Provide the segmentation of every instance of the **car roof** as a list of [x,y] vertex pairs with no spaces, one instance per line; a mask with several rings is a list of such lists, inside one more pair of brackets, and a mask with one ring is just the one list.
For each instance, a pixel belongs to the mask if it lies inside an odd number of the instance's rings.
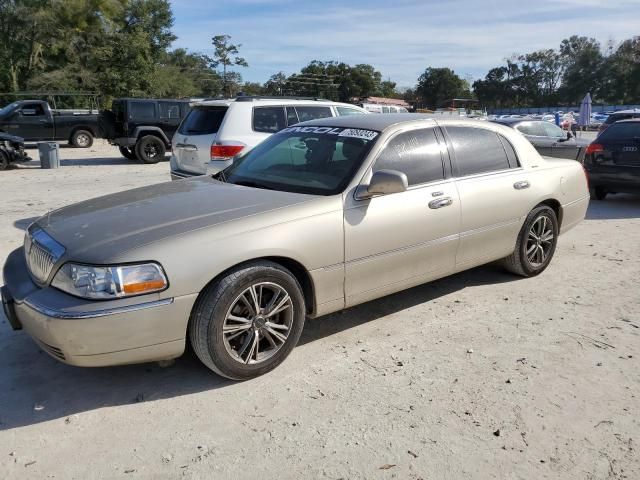
[[234,103],[251,105],[255,106],[266,105],[317,105],[321,106],[330,105],[335,105],[339,106],[352,107],[359,110],[365,110],[355,105],[323,99],[315,99],[311,98],[307,99],[295,99],[283,97],[281,98],[273,97],[275,98],[245,97],[247,100],[242,100],[243,96],[238,98],[224,99],[210,99],[190,102],[192,106],[229,106]]
[[610,114],[611,116],[619,114],[636,114],[640,115],[640,109],[639,109],[635,108],[637,109],[632,109],[616,111]]
[[330,117],[303,122],[296,125],[313,126],[321,126],[344,127],[358,128],[381,131],[393,125],[421,120],[435,122],[434,117],[428,114],[406,113],[395,113],[391,114],[380,114],[356,115],[337,117]]
[[189,102],[192,100],[186,99],[177,99],[165,98],[161,99],[151,98],[145,98],[125,97],[119,97],[121,98],[116,98],[113,100],[114,102],[123,101],[145,101],[156,102],[160,101],[179,102]]
[[640,123],[640,117],[636,117],[638,118],[632,118],[618,121],[613,124],[612,123],[612,127],[614,125],[626,123]]

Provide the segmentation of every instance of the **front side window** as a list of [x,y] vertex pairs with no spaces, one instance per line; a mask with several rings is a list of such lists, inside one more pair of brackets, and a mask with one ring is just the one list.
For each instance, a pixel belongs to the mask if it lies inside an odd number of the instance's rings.
[[325,118],[332,117],[332,115],[330,107],[318,106],[296,106],[295,108],[300,122],[303,122],[315,119]]
[[236,158],[234,162],[219,178],[233,184],[284,191],[317,195],[334,195],[343,191],[366,156],[379,134],[377,131],[339,127],[295,126],[286,128],[271,136],[244,155]]
[[547,122],[538,122],[543,127],[546,136],[556,138],[566,138],[566,134],[561,128],[554,124]]
[[45,113],[42,104],[35,103],[33,104],[24,104],[21,109],[21,114],[25,116],[41,116],[45,115]]
[[257,132],[274,133],[284,128],[285,128],[285,112],[283,107],[280,106],[276,107],[255,107],[253,113],[253,130]]
[[457,173],[458,176],[464,176],[503,170],[510,168],[509,160],[504,147],[499,137],[495,132],[481,128],[469,127],[461,127],[451,126],[446,128],[448,134],[451,140],[455,153]]
[[444,179],[444,171],[440,145],[433,128],[413,130],[399,134],[390,140],[374,164],[373,171],[386,169],[399,171],[406,174],[410,186]]
[[540,122],[524,122],[517,125],[516,128],[517,130],[526,135],[535,136],[546,136],[546,133],[542,126]]

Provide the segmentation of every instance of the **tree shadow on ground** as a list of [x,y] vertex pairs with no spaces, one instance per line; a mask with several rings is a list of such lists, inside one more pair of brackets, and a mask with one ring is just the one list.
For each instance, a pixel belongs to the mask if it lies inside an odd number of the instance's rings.
[[[102,368],[77,368],[60,363],[41,351],[25,332],[11,332],[4,316],[0,313],[0,404],[0,431],[47,421],[101,408],[169,398],[230,386],[235,383],[215,375],[200,363],[190,349],[170,368],[160,368],[156,363]],[[308,321],[299,345],[322,340],[330,336],[402,310],[430,301],[471,286],[509,282],[517,279],[492,264],[465,272],[351,308],[343,312]]]
[[624,194],[609,194],[604,201],[593,200],[590,202],[586,217],[587,220],[620,219],[625,219],[640,218],[640,195]]

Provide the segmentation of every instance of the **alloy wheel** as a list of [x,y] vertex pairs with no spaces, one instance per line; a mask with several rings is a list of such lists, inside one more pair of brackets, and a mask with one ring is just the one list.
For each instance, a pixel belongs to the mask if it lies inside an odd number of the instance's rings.
[[293,322],[294,310],[292,300],[288,292],[281,286],[272,282],[260,282],[251,285],[242,292],[233,302],[227,312],[223,326],[223,337],[226,350],[235,361],[244,364],[257,364],[266,361],[278,352],[287,341]]
[[527,259],[531,266],[535,268],[542,266],[548,258],[553,246],[553,242],[555,237],[554,229],[552,221],[545,215],[540,215],[532,224],[529,231],[526,243],[526,253]]

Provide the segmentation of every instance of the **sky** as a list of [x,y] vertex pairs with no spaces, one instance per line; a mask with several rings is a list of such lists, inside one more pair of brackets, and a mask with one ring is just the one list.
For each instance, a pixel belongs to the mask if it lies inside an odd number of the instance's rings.
[[604,45],[609,41],[618,42],[640,33],[638,17],[639,0],[351,0],[294,1],[285,0],[171,0],[175,19],[174,32],[178,37],[173,46],[185,48],[193,52],[212,54],[211,37],[220,34],[231,35],[233,43],[241,44],[240,53],[248,62],[249,68],[237,68],[245,81],[263,82],[279,71],[292,75],[313,60],[336,60],[350,64],[369,63],[381,72],[385,80],[389,78],[400,87],[413,87],[419,75],[428,67],[450,67],[461,77],[482,78],[490,68],[500,65],[511,55],[549,48],[558,48],[561,40],[575,34],[594,37]]

